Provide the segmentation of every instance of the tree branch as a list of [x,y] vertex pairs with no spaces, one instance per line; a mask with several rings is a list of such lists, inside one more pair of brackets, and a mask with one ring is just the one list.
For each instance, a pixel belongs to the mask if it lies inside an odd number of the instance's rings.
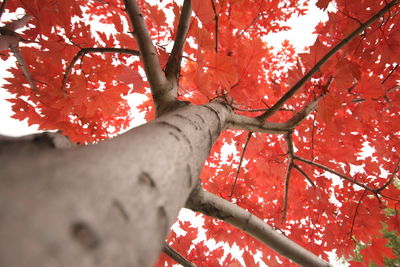
[[286,172],[285,176],[284,197],[284,201],[282,213],[282,223],[286,220],[288,205],[288,199],[289,195],[288,190],[289,192],[289,187],[291,172],[294,166],[294,149],[293,145],[292,132],[289,132],[285,134],[285,138],[287,145],[288,152],[287,150],[287,152],[289,161]]
[[[28,22],[33,17],[27,14],[25,14],[22,18],[8,23],[4,26],[0,28],[0,50],[6,49],[10,49],[14,55],[17,60],[17,64],[22,71],[30,86],[33,91],[37,90],[36,84],[29,71],[26,63],[19,49],[19,43],[22,39],[19,34],[14,31],[25,26]],[[4,11],[5,6],[7,1],[3,1],[0,10],[0,17]]]
[[399,0],[393,0],[384,7],[367,21],[359,26],[359,27],[352,32],[336,45],[321,58],[306,74],[281,97],[270,109],[258,117],[259,119],[264,120],[270,117],[289,99],[320,69],[324,63],[325,63],[336,53],[353,39],[361,33],[381,17],[395,5],[399,3]]
[[124,0],[125,7],[134,30],[134,37],[136,38],[140,51],[146,75],[149,82],[151,91],[156,108],[157,116],[159,116],[159,110],[160,110],[170,103],[176,101],[177,92],[177,88],[170,85],[163,72],[158,57],[142,14],[141,13],[136,0]]
[[319,101],[323,98],[321,97],[323,96],[317,98],[317,99],[306,105],[298,112],[293,115],[286,123],[291,129],[293,129],[299,125],[304,119],[306,119],[309,114],[315,110],[318,106]]
[[199,187],[193,191],[186,204],[186,207],[193,210],[215,218],[220,219],[246,232],[283,256],[286,257],[300,265],[305,266],[331,266],[331,265],[297,244],[276,231],[262,220],[245,210],[224,199],[205,191]]
[[285,123],[267,122],[263,122],[259,120],[255,117],[250,117],[234,113],[232,113],[230,117],[227,121],[227,129],[235,129],[244,130],[252,132],[259,132],[275,134],[282,134],[286,133],[289,129]]
[[249,132],[244,145],[242,152],[240,157],[239,164],[235,177],[230,196],[230,198],[232,198],[237,181],[238,177],[242,164],[242,163],[247,147],[252,135],[252,132]]
[[305,177],[312,187],[313,186],[315,189],[316,187],[316,186],[314,182],[312,180],[305,172],[305,171],[300,168],[301,167],[296,164],[293,164],[293,167]]
[[82,48],[74,57],[68,66],[66,70],[62,81],[61,89],[63,92],[65,96],[67,92],[65,89],[68,78],[71,72],[73,67],[77,61],[88,53],[114,53],[127,54],[136,56],[140,56],[140,52],[136,50],[127,49],[121,48],[110,48],[106,47],[104,48]]
[[346,180],[363,188],[375,194],[379,193],[378,192],[377,190],[363,184],[340,173],[335,171],[336,170],[331,169],[328,167],[318,163],[299,157],[295,155],[293,159],[298,160],[313,166],[317,167],[334,174],[340,177],[345,180]]
[[219,28],[218,23],[219,25],[219,17],[217,13],[215,4],[214,0],[210,0],[212,5],[213,13],[214,11],[215,27],[215,52],[218,53],[219,39],[218,41],[219,37],[218,28]]
[[[270,108],[251,109],[240,108],[238,107],[232,106],[232,109],[235,110],[243,112],[261,112],[266,111]],[[287,111],[291,112],[295,111],[295,110],[287,108],[280,108],[279,111]]]
[[316,109],[321,97],[320,97],[309,104],[304,106],[301,110],[296,113],[287,121],[283,123],[268,122],[258,119],[258,117],[250,117],[234,113],[230,117],[227,122],[228,129],[236,129],[245,130],[253,132],[260,132],[276,134],[284,134],[298,126],[310,113]]
[[178,26],[178,28],[173,48],[169,57],[166,67],[165,73],[168,80],[174,79],[174,83],[178,84],[179,73],[181,61],[187,34],[189,29],[191,16],[192,13],[191,0],[185,0],[182,9]]
[[352,238],[353,231],[355,223],[355,221],[358,211],[360,205],[362,200],[364,197],[367,191],[368,190],[364,190],[362,195],[359,200],[356,207],[355,212],[353,217],[352,222],[350,233],[350,238]]
[[33,91],[35,91],[37,90],[37,86],[28,69],[25,61],[22,55],[21,54],[18,46],[11,46],[10,49],[13,53],[17,60],[17,63],[19,67],[22,71],[30,86]]
[[392,173],[391,177],[389,179],[384,185],[377,189],[377,191],[378,193],[385,189],[388,185],[389,186],[397,175],[397,173],[399,170],[400,165],[400,161],[399,159],[394,170]]
[[167,244],[165,244],[162,251],[167,255],[178,263],[185,267],[197,267],[197,266],[189,261],[179,253]]

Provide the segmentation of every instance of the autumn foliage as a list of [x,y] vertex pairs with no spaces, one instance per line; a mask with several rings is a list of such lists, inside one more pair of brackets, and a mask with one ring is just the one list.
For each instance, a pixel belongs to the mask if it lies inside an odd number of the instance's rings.
[[[390,230],[400,230],[400,220],[396,212],[389,216],[385,209],[397,209],[400,194],[395,185],[400,157],[400,67],[400,6],[398,1],[362,0],[357,1],[335,0],[318,0],[316,6],[327,12],[329,19],[316,27],[317,40],[306,52],[298,54],[290,42],[285,41],[279,50],[275,50],[263,41],[263,36],[288,29],[283,23],[291,17],[306,14],[308,1],[220,0],[192,0],[193,15],[191,19],[180,72],[178,99],[203,105],[221,95],[238,114],[280,122],[286,121],[305,105],[321,97],[318,106],[296,129],[283,135],[235,130],[224,131],[214,147],[200,177],[204,189],[230,201],[254,214],[312,252],[327,260],[325,252],[335,250],[339,257],[351,258],[358,243],[371,245],[361,251],[366,265],[370,260],[383,265],[383,257],[394,257],[380,231],[384,222]],[[41,130],[59,130],[76,143],[89,143],[110,138],[128,127],[134,118],[126,97],[133,93],[145,94],[148,100],[138,107],[148,120],[155,118],[151,95],[123,2],[118,0],[96,1],[8,0],[4,12],[21,12],[30,16],[23,19],[21,25],[3,20],[0,55],[3,60],[14,56],[19,63],[8,70],[13,74],[4,86],[14,97],[8,100],[13,104],[14,118],[38,125]],[[204,217],[204,225],[198,229],[185,220],[176,225],[187,234],[170,233],[168,241],[172,247],[198,266],[241,266],[238,259],[218,245],[211,250],[206,244],[210,239],[243,249],[243,260],[247,266],[257,266],[259,258],[271,267],[290,263],[245,233],[223,222]],[[176,32],[182,7],[174,1],[138,1],[159,56],[161,66],[165,67]],[[309,79],[273,113],[267,111],[331,51],[327,61],[316,69]],[[112,29],[107,32],[93,28],[93,23],[103,23]],[[364,24],[390,4],[389,8],[368,25]],[[367,146],[372,148],[372,155],[365,157],[360,156]],[[227,154],[223,152],[225,145],[233,145],[237,149]],[[162,254],[159,265],[174,263]],[[204,229],[206,239],[193,242]],[[344,45],[336,51],[331,50],[342,41]],[[364,25],[360,32],[349,38],[354,31]],[[14,18],[20,23],[22,15]]]

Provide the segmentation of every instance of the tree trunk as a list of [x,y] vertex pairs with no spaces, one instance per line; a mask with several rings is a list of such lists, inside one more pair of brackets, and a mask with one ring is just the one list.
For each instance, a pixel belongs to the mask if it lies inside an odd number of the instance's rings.
[[230,112],[229,108],[219,103],[212,103],[204,106],[185,106],[152,122],[134,129],[114,139],[95,145],[66,149],[56,149],[43,140],[2,140],[0,144],[0,266],[14,267],[35,266],[114,266],[119,267],[152,266],[160,252],[167,233],[197,182],[197,178],[213,144],[223,129]]

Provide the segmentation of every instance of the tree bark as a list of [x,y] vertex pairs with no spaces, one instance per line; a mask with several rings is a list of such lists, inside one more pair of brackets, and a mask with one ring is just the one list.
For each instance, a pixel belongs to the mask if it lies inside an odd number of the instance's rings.
[[232,110],[220,103],[211,103],[204,106],[194,106],[188,105],[111,140],[99,144],[65,149],[55,149],[48,141],[41,139],[32,139],[0,140],[0,266],[14,267],[37,266],[119,266],[123,267],[150,266],[154,263],[161,250],[168,231],[196,184],[197,178],[213,144],[225,126],[227,118]]
[[246,232],[283,256],[302,266],[325,267],[331,267],[331,265],[320,258],[276,231],[262,220],[245,210],[224,199],[205,191],[198,187],[192,193],[186,204],[186,207],[194,211],[202,213],[208,216],[220,219]]

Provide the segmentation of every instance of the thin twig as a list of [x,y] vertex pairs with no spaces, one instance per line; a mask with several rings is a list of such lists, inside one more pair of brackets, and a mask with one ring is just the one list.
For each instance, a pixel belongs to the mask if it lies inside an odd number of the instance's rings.
[[317,110],[314,115],[312,124],[311,139],[311,160],[314,160],[314,146],[315,130],[315,124],[317,115],[317,113],[318,115]]
[[379,193],[392,183],[392,182],[397,175],[397,173],[399,170],[400,165],[400,161],[399,159],[394,170],[392,173],[391,177],[389,179],[384,185],[377,189],[378,194]]
[[192,13],[191,0],[185,0],[182,9],[179,22],[176,36],[173,48],[169,57],[166,67],[165,72],[168,79],[175,79],[176,84],[178,81],[178,79],[181,61],[185,43],[190,24],[191,15]]
[[321,68],[324,63],[325,63],[336,53],[353,39],[369,27],[373,23],[386,13],[390,8],[399,3],[399,0],[393,0],[367,21],[361,25],[343,39],[322,57],[302,78],[294,85],[267,111],[258,117],[260,120],[264,120],[270,117],[289,99]]
[[162,251],[167,255],[178,263],[185,267],[196,267],[198,266],[189,261],[179,253],[167,244],[165,244]]
[[258,16],[254,18],[251,23],[244,28],[237,36],[238,40],[254,23],[263,15],[263,12],[261,12],[257,15]]
[[351,178],[347,177],[347,176],[336,171],[326,166],[313,161],[308,160],[295,155],[293,159],[298,160],[313,166],[317,167],[334,174],[340,177],[345,180],[346,180],[363,188],[375,194],[377,193],[377,190],[363,184]]
[[252,132],[249,132],[244,145],[240,158],[238,167],[236,172],[234,181],[231,192],[230,196],[230,200],[231,199],[234,193],[234,189],[235,189],[238,177],[242,164],[245,152],[246,152],[247,147],[252,135]]
[[74,57],[66,69],[62,82],[61,90],[63,91],[64,95],[66,95],[66,86],[68,78],[73,68],[73,67],[79,59],[88,53],[115,53],[132,55],[136,56],[140,56],[140,52],[136,50],[127,49],[121,48],[111,48],[106,47],[102,48],[82,48]]
[[350,237],[352,237],[353,229],[355,224],[355,220],[358,212],[359,207],[361,203],[361,202],[365,195],[367,190],[364,190],[364,191],[357,204],[353,218],[350,232]]
[[397,63],[388,74],[384,79],[382,82],[383,85],[388,79],[396,70],[399,66],[399,64]]
[[219,44],[218,37],[219,39],[218,29],[219,17],[217,13],[216,8],[214,1],[215,0],[210,0],[212,5],[213,13],[214,11],[215,21],[215,50],[217,54],[218,52],[218,48]]
[[293,167],[301,173],[307,180],[310,184],[312,186],[315,188],[316,188],[316,186],[314,182],[312,180],[305,172],[305,171],[300,168],[301,167],[296,164],[292,164],[294,165]]

